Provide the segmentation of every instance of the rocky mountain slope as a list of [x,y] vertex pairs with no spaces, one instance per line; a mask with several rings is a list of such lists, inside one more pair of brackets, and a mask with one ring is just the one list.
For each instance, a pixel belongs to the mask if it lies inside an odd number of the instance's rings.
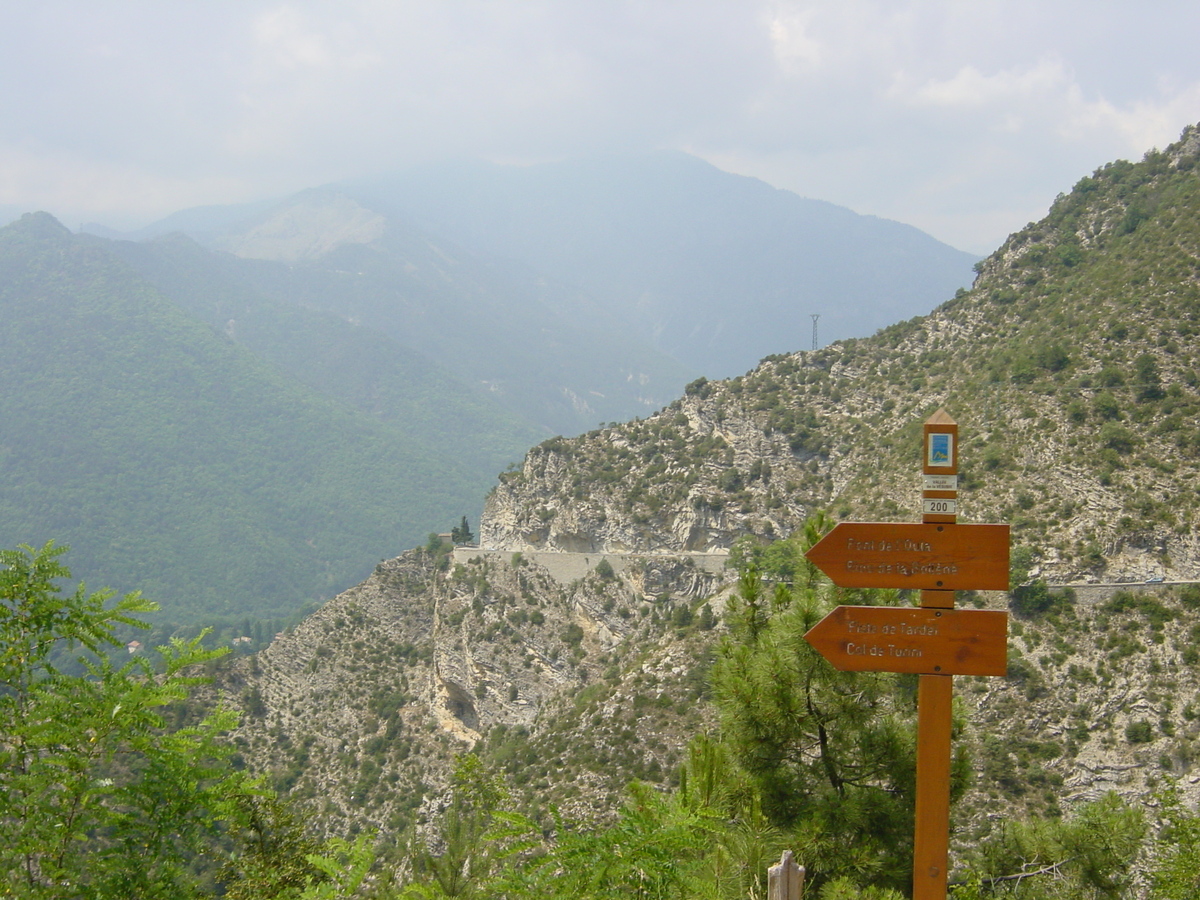
[[[715,726],[707,675],[727,634],[723,619],[733,575],[706,572],[670,557],[587,557],[597,565],[583,578],[564,584],[524,555],[459,551],[445,569],[435,555],[420,549],[383,564],[364,584],[343,594],[256,656],[239,659],[219,678],[221,699],[244,714],[234,739],[244,760],[298,800],[321,830],[376,829],[391,853],[402,854],[410,830],[430,823],[442,807],[455,758],[474,750],[528,811],[547,820],[553,807],[574,823],[603,823],[620,807],[630,778],[666,788],[676,784],[687,742]],[[1013,815],[1055,816],[1111,790],[1140,805],[1169,777],[1180,779],[1185,800],[1200,801],[1200,671],[1195,643],[1200,632],[1200,589],[1138,588],[1105,594],[1057,596],[1047,608],[1011,619],[1009,675],[1005,678],[962,677],[955,681],[975,777],[955,812],[955,841],[970,844]],[[1000,595],[972,598],[975,606],[1005,605]]]
[[[612,562],[598,555],[584,577],[566,582],[519,555],[417,550],[380,564],[370,579],[335,599],[256,656],[240,658],[219,682],[224,701],[243,710],[243,724],[234,737],[246,762],[271,772],[279,785],[311,803],[318,820],[327,827],[373,826],[393,838],[416,821],[423,801],[437,802],[454,756],[474,746],[509,773],[515,787],[535,806],[551,798],[590,818],[617,805],[630,776],[661,782],[674,777],[687,735],[704,727],[707,669],[727,576],[719,562],[711,572],[687,559],[650,557]],[[569,730],[587,731],[586,742]]]
[[[714,725],[705,676],[725,632],[722,614],[735,578],[716,551],[787,535],[818,509],[849,519],[918,519],[920,423],[943,404],[961,424],[962,521],[1009,521],[1014,527],[1019,581],[1040,576],[1053,582],[1197,578],[1198,373],[1195,333],[1200,324],[1200,181],[1194,167],[1200,140],[1190,128],[1180,143],[1137,164],[1117,163],[1099,170],[981,265],[978,281],[930,315],[819,351],[773,357],[745,376],[723,382],[695,381],[677,402],[649,418],[543,444],[503,476],[488,501],[478,549],[425,548],[390,561],[256,657],[236,661],[220,683],[224,698],[247,713],[237,737],[246,760],[310,803],[316,821],[328,828],[374,824],[391,840],[436,812],[452,757],[473,747],[535,810],[554,802],[580,818],[605,816],[630,776],[670,786],[688,738]],[[1047,592],[963,596],[963,605],[1013,607],[1008,677],[957,679],[976,775],[956,815],[956,839],[972,841],[1021,811],[1048,816],[1111,788],[1140,803],[1168,776],[1179,777],[1190,802],[1200,793],[1195,763],[1200,745],[1200,589],[1141,585],[1129,590],[1083,586]],[[582,575],[556,576],[539,561],[547,551],[569,554]]]
[[914,436],[925,417],[943,405],[960,424],[964,473],[960,504],[966,521],[1010,521],[1016,543],[1031,548],[1041,572],[1057,582],[1199,576],[1200,390],[1200,180],[1194,167],[1200,140],[1191,128],[1178,144],[1137,164],[1111,163],[1058,200],[1047,218],[1016,233],[982,265],[976,284],[926,316],[890,327],[869,338],[768,359],[747,375],[722,382],[695,381],[677,402],[644,420],[591,432],[573,441],[551,440],[530,451],[521,467],[504,474],[487,502],[482,544],[511,550],[702,549],[729,547],[740,537],[786,535],[814,509],[831,509],[841,518],[911,520],[919,498]]

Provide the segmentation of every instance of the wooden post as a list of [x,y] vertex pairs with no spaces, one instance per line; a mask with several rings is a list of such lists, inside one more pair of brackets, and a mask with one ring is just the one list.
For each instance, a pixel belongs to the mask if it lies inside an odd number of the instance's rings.
[[801,900],[805,875],[805,869],[796,864],[791,851],[787,850],[782,853],[780,863],[770,867],[768,871],[768,900]]
[[[949,675],[920,675],[918,689],[918,720],[913,888],[913,900],[943,900],[947,897],[953,678]],[[923,522],[955,524],[957,520],[957,464],[958,442],[957,424],[942,408],[924,423],[923,472],[924,485],[922,497]],[[954,606],[954,591],[922,590],[921,607],[950,609]]]
[[[887,645],[868,636],[884,631],[893,612],[847,606],[835,609],[804,636],[809,643],[836,667],[845,671],[893,671],[919,674],[913,886],[913,900],[947,900],[953,674],[1005,675],[1004,643],[1007,619],[1005,613],[954,611],[954,591],[1007,588],[1009,560],[1008,525],[957,525],[958,424],[941,408],[924,423],[922,523],[909,525],[890,523],[841,523],[808,551],[806,557],[840,587],[905,587],[920,590],[922,615],[942,622],[905,647],[899,640]],[[957,629],[963,629],[974,624],[973,649],[961,654],[949,653]],[[880,659],[902,650],[917,651],[900,662]]]

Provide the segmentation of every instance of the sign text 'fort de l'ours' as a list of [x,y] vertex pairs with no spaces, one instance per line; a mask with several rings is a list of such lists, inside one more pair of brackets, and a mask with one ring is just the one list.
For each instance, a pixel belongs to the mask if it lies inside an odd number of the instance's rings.
[[807,558],[839,586],[849,588],[906,588],[928,590],[1007,590],[1009,581],[1009,526],[1001,524],[974,525],[906,523],[840,523],[807,552]]

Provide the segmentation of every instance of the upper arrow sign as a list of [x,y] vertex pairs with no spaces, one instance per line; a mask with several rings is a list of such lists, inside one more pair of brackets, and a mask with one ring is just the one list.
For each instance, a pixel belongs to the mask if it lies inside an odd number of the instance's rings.
[[1007,590],[1009,585],[1009,525],[996,524],[841,523],[808,551],[807,558],[839,586],[850,588],[906,588],[926,590]]
[[842,606],[836,608],[808,631],[804,638],[835,667],[844,671],[882,671],[902,673],[955,675],[1005,675],[1006,669],[1007,615],[1004,611]]

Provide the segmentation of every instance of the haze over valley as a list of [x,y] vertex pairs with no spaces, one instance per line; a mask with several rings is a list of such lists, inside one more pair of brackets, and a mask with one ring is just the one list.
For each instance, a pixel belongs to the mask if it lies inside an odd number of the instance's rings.
[[[54,1],[3,13],[0,115],[0,852],[0,894],[35,900],[66,897],[394,900],[766,896],[767,867],[792,852],[815,900],[904,900],[914,894],[917,769],[930,678],[947,698],[950,897],[1171,900],[1195,896],[1200,852],[1200,64],[1190,44],[1200,11],[1183,3],[1131,9],[1045,3],[455,4],[264,3],[133,10]],[[840,671],[804,635],[854,606],[853,619],[938,637],[937,614],[913,586],[837,587],[804,554],[840,523],[917,523],[923,514],[922,422],[957,421],[956,516],[990,534],[988,589],[955,591],[953,622],[989,623],[952,662],[921,668],[927,644],[874,654],[905,659],[905,671]],[[907,559],[904,575],[961,563]]]

